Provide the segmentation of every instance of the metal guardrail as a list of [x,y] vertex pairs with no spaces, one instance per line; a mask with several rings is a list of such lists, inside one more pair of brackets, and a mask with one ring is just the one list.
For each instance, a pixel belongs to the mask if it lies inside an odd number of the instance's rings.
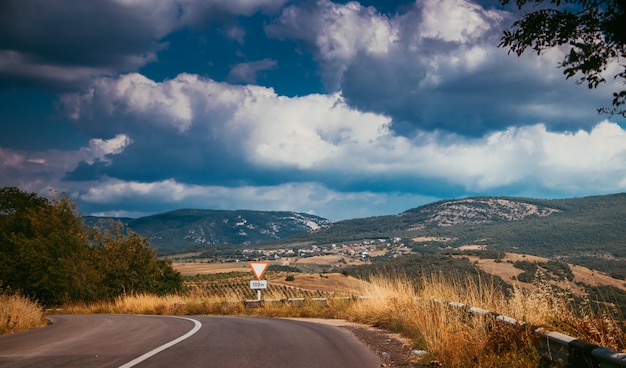
[[[534,333],[544,337],[543,348],[550,356],[553,361],[561,361],[567,363],[567,367],[572,368],[617,368],[626,367],[626,353],[621,353],[557,332],[550,332],[543,328],[538,328],[533,331]],[[448,302],[449,307],[464,309],[471,313],[493,316],[496,321],[516,325],[525,325],[525,322],[506,316],[497,313],[455,302]]]

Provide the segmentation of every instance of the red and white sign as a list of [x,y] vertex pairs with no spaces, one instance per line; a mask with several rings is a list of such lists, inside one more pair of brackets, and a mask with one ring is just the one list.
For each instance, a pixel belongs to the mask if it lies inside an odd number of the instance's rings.
[[257,279],[258,280],[260,280],[264,273],[267,269],[269,265],[269,262],[248,262],[248,263],[251,268]]

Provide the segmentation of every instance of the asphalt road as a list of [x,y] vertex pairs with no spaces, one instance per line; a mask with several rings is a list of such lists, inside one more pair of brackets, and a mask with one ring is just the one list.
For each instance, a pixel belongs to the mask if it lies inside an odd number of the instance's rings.
[[173,367],[304,368],[354,368],[380,367],[382,360],[349,332],[334,326],[294,320],[261,318],[217,316],[169,317],[165,316],[108,315],[50,315],[51,325],[40,329],[0,336],[0,367]]

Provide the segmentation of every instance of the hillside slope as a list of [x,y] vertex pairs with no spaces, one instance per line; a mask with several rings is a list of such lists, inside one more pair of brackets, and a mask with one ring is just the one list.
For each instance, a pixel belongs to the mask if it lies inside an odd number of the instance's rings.
[[[121,221],[132,230],[143,236],[147,237],[155,248],[165,251],[176,251],[197,248],[201,246],[224,244],[257,244],[276,240],[296,234],[318,229],[329,225],[330,221],[320,217],[302,213],[283,211],[255,211],[239,210],[235,211],[183,209],[134,219],[114,219]],[[92,226],[110,218],[86,217],[86,223]]]

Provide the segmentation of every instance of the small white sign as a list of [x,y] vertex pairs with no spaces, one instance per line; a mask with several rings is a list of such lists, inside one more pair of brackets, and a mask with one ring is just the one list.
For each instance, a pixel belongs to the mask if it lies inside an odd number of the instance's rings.
[[263,289],[267,289],[267,280],[251,280],[250,283],[250,288],[254,290]]

